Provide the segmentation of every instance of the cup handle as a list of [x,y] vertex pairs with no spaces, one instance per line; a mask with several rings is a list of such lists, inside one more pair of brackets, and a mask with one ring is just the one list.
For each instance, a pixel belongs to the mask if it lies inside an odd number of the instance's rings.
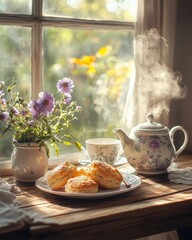
[[177,150],[176,150],[175,154],[176,158],[186,147],[188,142],[188,134],[186,130],[181,126],[176,126],[172,128],[169,133],[171,140],[174,146],[174,136],[175,132],[179,130],[183,132],[184,136],[184,141],[180,148]]

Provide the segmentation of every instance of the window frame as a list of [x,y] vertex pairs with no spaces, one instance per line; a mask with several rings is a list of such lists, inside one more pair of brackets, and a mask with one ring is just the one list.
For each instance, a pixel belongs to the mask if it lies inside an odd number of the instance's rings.
[[[43,6],[43,0],[32,0],[32,15],[18,14],[10,14],[0,13],[0,25],[6,25],[30,27],[32,31],[31,32],[31,98],[37,98],[38,94],[43,88],[42,70],[43,62],[43,47],[42,42],[43,34],[43,27],[54,27],[84,29],[100,30],[99,29],[105,30],[109,30],[134,31],[134,22],[122,21],[116,21],[96,20],[76,18],[54,17],[42,16]],[[0,174],[2,169],[6,169],[10,170],[10,159],[4,162],[0,162]],[[79,157],[80,155],[76,153],[72,154],[67,154],[67,159],[75,158],[74,156]],[[51,158],[49,163],[56,163],[59,158]]]

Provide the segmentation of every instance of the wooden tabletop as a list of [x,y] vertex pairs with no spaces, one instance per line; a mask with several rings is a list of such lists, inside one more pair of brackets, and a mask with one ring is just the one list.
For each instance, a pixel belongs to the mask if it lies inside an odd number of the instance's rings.
[[[34,184],[24,183],[17,183],[22,192],[17,198],[17,202],[21,208],[30,213],[36,213],[42,217],[56,220],[60,224],[52,226],[46,225],[31,226],[16,232],[18,234],[12,233],[0,236],[0,239],[79,239],[77,240],[86,239],[119,239],[132,239],[175,229],[192,226],[192,185],[188,185],[171,183],[167,178],[167,174],[160,174],[162,175],[150,176],[139,175],[142,180],[142,184],[136,189],[125,194],[102,199],[71,199],[46,193],[36,188]],[[178,159],[179,164],[185,166],[192,166],[192,156],[184,155]]]

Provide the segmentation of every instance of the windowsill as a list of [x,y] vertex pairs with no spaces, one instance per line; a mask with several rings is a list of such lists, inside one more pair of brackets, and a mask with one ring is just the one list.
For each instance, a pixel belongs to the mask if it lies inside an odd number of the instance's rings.
[[[81,152],[74,152],[76,153],[72,153],[61,155],[57,157],[51,157],[48,161],[48,168],[51,169],[53,168],[60,163],[64,161],[67,161],[76,165],[78,164],[78,160],[83,157],[84,157],[84,154]],[[6,161],[0,162],[0,177],[11,175],[13,174],[12,171],[11,160]]]

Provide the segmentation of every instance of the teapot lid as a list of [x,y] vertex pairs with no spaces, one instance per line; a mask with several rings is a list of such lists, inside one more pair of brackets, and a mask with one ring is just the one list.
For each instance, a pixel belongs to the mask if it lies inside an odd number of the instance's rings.
[[150,113],[146,115],[147,122],[140,124],[134,128],[136,132],[137,131],[141,132],[141,131],[150,133],[151,135],[153,131],[154,132],[156,133],[154,134],[167,134],[168,132],[168,128],[159,123],[155,122],[154,123],[154,118],[153,114]]

